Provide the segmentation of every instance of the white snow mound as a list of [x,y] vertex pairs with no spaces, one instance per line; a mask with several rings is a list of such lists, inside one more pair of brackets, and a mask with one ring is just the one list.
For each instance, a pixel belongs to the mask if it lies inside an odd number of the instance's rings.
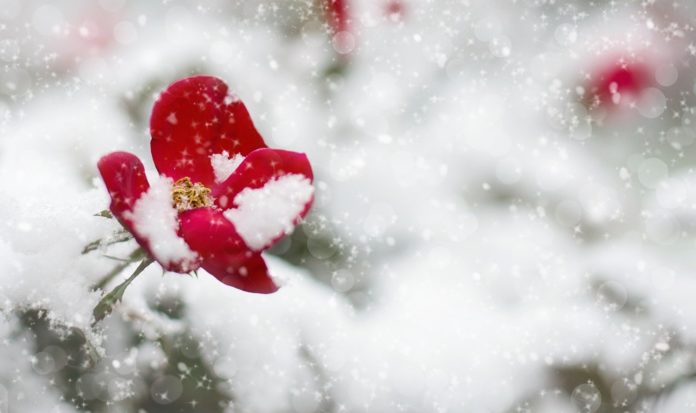
[[215,182],[218,183],[224,182],[237,168],[242,163],[245,158],[242,154],[234,154],[230,157],[228,151],[224,151],[219,154],[214,154],[210,156],[212,166],[215,176]]
[[236,208],[226,210],[224,214],[235,226],[236,230],[251,249],[258,251],[266,247],[277,237],[289,233],[294,227],[296,218],[310,201],[314,193],[314,189],[310,181],[302,175],[296,174],[289,174],[270,181],[260,188],[256,189],[248,188],[237,194],[233,201]]

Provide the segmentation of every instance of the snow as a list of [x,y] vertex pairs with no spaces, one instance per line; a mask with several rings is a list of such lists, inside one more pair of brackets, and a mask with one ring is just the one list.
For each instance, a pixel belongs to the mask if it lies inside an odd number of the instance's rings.
[[234,207],[224,211],[224,216],[233,223],[237,231],[247,245],[253,250],[259,251],[268,246],[274,240],[290,232],[293,228],[302,212],[311,200],[314,193],[314,188],[309,180],[301,174],[288,174],[271,180],[260,188],[246,188],[236,195],[233,201]]
[[44,412],[53,411],[68,413],[79,411],[68,403],[61,399],[60,392],[51,386],[48,376],[65,362],[65,353],[61,353],[64,359],[58,360],[50,356],[51,350],[62,351],[56,347],[43,349],[35,356],[31,356],[31,346],[32,338],[29,334],[21,332],[21,325],[16,319],[0,316],[0,336],[5,338],[0,344],[0,362],[3,368],[0,374],[0,411]]
[[211,155],[211,163],[215,176],[215,182],[218,183],[224,182],[237,168],[246,158],[240,154],[233,154],[231,157],[227,151],[223,151],[222,153]]
[[178,228],[178,212],[172,204],[172,195],[173,181],[169,177],[160,176],[150,181],[150,187],[146,193],[142,194],[131,211],[126,213],[125,217],[133,222],[133,226],[140,236],[146,239],[153,256],[160,262],[166,265],[171,265],[179,263],[185,268],[194,269],[194,264],[197,258],[197,254],[189,248],[188,244],[177,234]]
[[[107,1],[94,5],[79,1],[50,3],[31,0],[8,3],[2,11],[0,110],[0,350],[0,412],[5,391],[11,395],[9,411],[142,410],[255,411],[368,411],[575,412],[600,390],[603,412],[624,394],[644,404],[626,410],[684,412],[694,408],[694,385],[688,380],[655,398],[658,387],[691,374],[696,338],[694,254],[696,219],[693,95],[693,7],[687,2],[588,2],[406,1],[398,22],[384,17],[382,1],[352,0],[357,30],[338,68],[333,41],[307,1],[291,0],[270,5],[264,0],[207,3]],[[129,241],[82,255],[85,244],[112,237],[119,223],[92,215],[107,207],[109,198],[94,166],[99,157],[113,150],[131,150],[153,171],[148,148],[147,122],[152,103],[164,85],[192,72],[219,75],[245,104],[269,147],[306,152],[315,172],[314,208],[298,231],[265,256],[272,274],[290,279],[277,293],[266,296],[247,294],[225,286],[201,269],[197,278],[167,273],[154,264],[135,280],[112,316],[91,329],[91,312],[102,293],[91,288],[138,246]],[[614,55],[647,62],[656,79],[632,107],[624,94],[616,113],[589,111],[581,100],[591,93],[587,80]],[[248,190],[228,213],[256,247],[286,232],[301,202],[268,202],[289,194]],[[47,371],[53,351],[17,315],[43,309],[54,333],[79,330],[104,358],[94,367],[70,371],[73,382],[60,381],[63,370]],[[189,254],[174,237],[170,210],[160,223],[172,258]],[[219,182],[235,169],[234,154],[218,154],[210,159]],[[177,390],[182,382],[187,391],[171,404],[154,407],[165,390]],[[83,392],[95,406],[73,406],[74,390]],[[107,291],[134,271],[132,264],[105,286]],[[215,400],[205,389],[218,389],[227,399]],[[204,374],[186,375],[188,369],[208,366]],[[195,388],[195,409],[186,395]],[[69,351],[69,341],[55,344]],[[298,196],[311,190],[303,183]]]
[[660,412],[669,413],[679,413],[687,410],[696,408],[696,385],[692,383],[688,383],[676,388],[673,395],[669,399],[664,401],[660,406]]

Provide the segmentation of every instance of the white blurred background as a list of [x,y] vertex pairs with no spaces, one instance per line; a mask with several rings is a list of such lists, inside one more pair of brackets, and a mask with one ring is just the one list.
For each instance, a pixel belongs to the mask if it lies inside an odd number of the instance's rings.
[[[678,413],[696,411],[696,71],[696,6],[688,0],[609,1],[497,0],[345,0],[348,21],[338,34],[326,12],[331,0],[92,1],[0,0],[0,412],[259,412]],[[156,95],[172,81],[194,74],[210,74],[223,78],[242,99],[269,146],[307,152],[315,170],[317,198],[305,223],[273,249],[266,260],[285,285],[276,295],[260,296],[236,291],[202,272],[197,279],[151,267],[132,284],[115,313],[94,329],[89,318],[102,293],[93,287],[112,272],[115,284],[133,271],[114,258],[127,257],[137,246],[125,242],[84,254],[85,244],[114,236],[119,224],[93,215],[108,206],[108,196],[95,169],[98,158],[114,149],[133,151],[150,167],[148,119]]]

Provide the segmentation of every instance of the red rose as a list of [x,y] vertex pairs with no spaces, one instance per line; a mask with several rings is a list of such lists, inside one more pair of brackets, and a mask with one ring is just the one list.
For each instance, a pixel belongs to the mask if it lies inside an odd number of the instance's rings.
[[134,155],[123,151],[104,156],[97,165],[111,197],[110,210],[152,258],[169,271],[188,273],[201,267],[224,283],[249,292],[272,293],[278,288],[270,277],[261,253],[289,232],[307,213],[313,201],[312,169],[305,154],[268,148],[254,126],[247,109],[239,99],[228,93],[228,86],[218,78],[207,76],[196,76],[177,81],[165,90],[154,105],[150,125],[153,162],[160,175],[156,182],[148,183],[142,162]]

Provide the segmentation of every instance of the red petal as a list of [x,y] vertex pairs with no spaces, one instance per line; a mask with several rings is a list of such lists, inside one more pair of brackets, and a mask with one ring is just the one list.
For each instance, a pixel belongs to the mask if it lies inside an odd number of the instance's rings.
[[125,152],[114,152],[101,158],[97,165],[111,198],[110,210],[119,221],[135,238],[139,245],[145,249],[150,257],[153,257],[147,240],[138,235],[133,222],[124,215],[131,211],[141,195],[149,189],[149,185],[142,162],[133,154]]
[[210,155],[227,150],[230,155],[238,153],[245,155],[256,149],[266,147],[263,139],[256,130],[247,109],[239,99],[228,95],[228,87],[222,80],[209,76],[196,76],[177,81],[166,89],[155,103],[152,113],[150,125],[152,139],[151,148],[154,162],[159,172],[176,180],[188,176],[195,182],[200,182],[209,187],[214,183],[214,175],[210,160]]
[[114,152],[101,158],[98,163],[98,168],[111,197],[110,210],[118,219],[130,228],[131,223],[123,217],[124,213],[131,210],[141,195],[149,189],[149,184],[147,180],[142,162],[133,154],[125,152]]
[[[302,174],[312,182],[313,178],[312,168],[306,155],[302,153],[266,148],[256,150],[249,154],[231,175],[223,182],[213,188],[212,195],[217,205],[223,209],[230,208],[235,196],[245,188],[259,188],[263,186],[269,181],[275,178],[290,174]],[[309,208],[309,204],[301,216],[303,217]]]
[[[140,235],[131,219],[126,217],[140,198],[149,188],[143,165],[135,155],[125,152],[115,152],[101,158],[98,164],[98,168],[109,192],[111,197],[110,210],[119,221],[134,237],[140,246],[147,252],[150,257],[154,258],[148,239]],[[160,263],[167,271],[186,272],[191,271],[189,263]]]
[[208,272],[225,284],[247,292],[264,294],[268,294],[276,292],[278,288],[269,276],[267,267],[263,258],[259,253],[253,253],[240,264],[237,259],[231,255],[227,255],[205,261],[202,267]]
[[274,293],[278,288],[270,277],[264,261],[260,254],[250,251],[236,231],[232,223],[227,220],[220,211],[212,208],[200,208],[184,212],[181,216],[180,235],[185,239],[189,246],[201,256],[203,260],[202,267],[223,283],[248,292],[259,293]]

